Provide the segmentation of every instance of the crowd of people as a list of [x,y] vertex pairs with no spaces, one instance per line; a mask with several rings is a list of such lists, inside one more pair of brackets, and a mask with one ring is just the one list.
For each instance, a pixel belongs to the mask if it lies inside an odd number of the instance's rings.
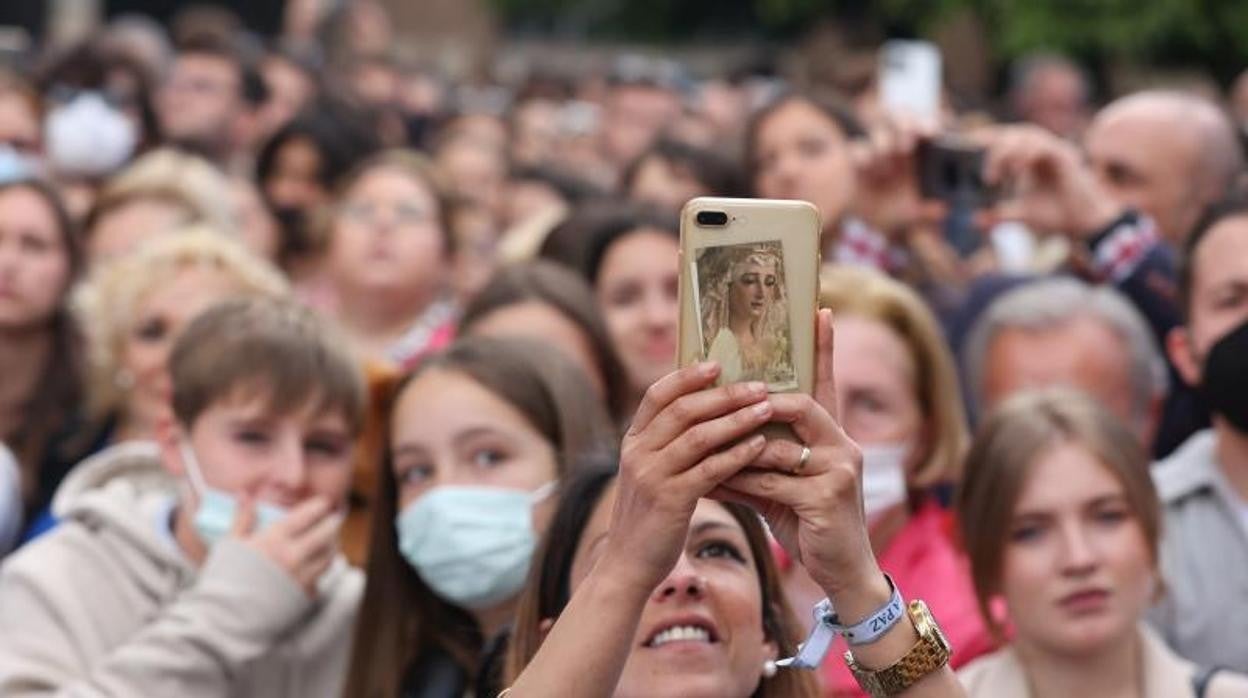
[[[1085,73],[1067,59],[1042,54],[1019,63],[1000,113],[968,108],[948,93],[935,119],[890,110],[871,83],[849,93],[743,70],[698,76],[674,61],[626,54],[604,71],[565,65],[485,82],[455,82],[428,65],[405,60],[380,4],[359,0],[260,40],[221,8],[189,7],[167,25],[124,15],[77,44],[40,47],[0,70],[0,696],[703,697],[889,696],[1223,698],[1248,695],[1248,77],[1223,99],[1173,88],[1138,91],[1096,104]],[[822,249],[814,394],[769,391],[765,383],[723,381],[715,360],[677,367],[680,209],[695,196],[804,199],[820,211]],[[953,135],[982,154],[977,175],[994,194],[972,210],[925,196],[918,166],[926,143]],[[798,440],[771,436],[781,421]]]

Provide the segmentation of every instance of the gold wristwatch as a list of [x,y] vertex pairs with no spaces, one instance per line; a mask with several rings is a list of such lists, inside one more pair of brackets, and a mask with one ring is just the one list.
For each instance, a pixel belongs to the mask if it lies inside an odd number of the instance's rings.
[[907,612],[919,636],[918,642],[902,657],[890,666],[879,670],[869,670],[858,664],[850,652],[846,652],[845,660],[861,688],[874,698],[888,698],[896,695],[907,689],[929,674],[940,669],[948,662],[951,654],[951,647],[924,602],[919,599],[908,603]]

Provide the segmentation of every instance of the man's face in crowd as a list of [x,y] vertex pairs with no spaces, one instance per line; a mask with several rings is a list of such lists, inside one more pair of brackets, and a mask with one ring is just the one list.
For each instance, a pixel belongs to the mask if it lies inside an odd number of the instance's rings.
[[1198,189],[1199,133],[1175,121],[1170,110],[1154,109],[1147,102],[1107,107],[1095,118],[1085,137],[1085,147],[1090,164],[1104,187],[1116,201],[1146,213],[1156,221],[1164,238],[1175,243],[1185,238],[1197,221],[1205,204]]
[[1248,320],[1248,215],[1240,214],[1215,224],[1196,248],[1192,261],[1192,283],[1188,305],[1188,324],[1172,333],[1168,340],[1170,354],[1185,382],[1195,386],[1200,384],[1205,359],[1213,345],[1232,330]]
[[187,53],[177,56],[168,80],[160,91],[157,105],[162,131],[172,140],[214,147],[229,142],[235,118],[243,108],[241,78],[237,67],[229,58],[203,53]]
[[1143,419],[1133,404],[1134,389],[1130,372],[1132,357],[1121,337],[1103,323],[1089,316],[1077,316],[1066,324],[1042,329],[1009,328],[997,333],[989,344],[985,361],[981,400],[984,413],[1010,396],[1026,390],[1058,385],[1073,387],[1090,394],[1137,432],[1146,443],[1150,443],[1155,425],[1152,419]]

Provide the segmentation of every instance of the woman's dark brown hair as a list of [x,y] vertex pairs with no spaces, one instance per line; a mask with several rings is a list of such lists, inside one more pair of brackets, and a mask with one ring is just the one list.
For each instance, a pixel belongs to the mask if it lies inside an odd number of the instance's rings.
[[[448,655],[470,679],[475,676],[485,640],[470,613],[436,596],[399,553],[395,522],[398,515],[398,488],[389,451],[393,423],[387,423],[379,475],[379,489],[375,501],[366,590],[357,624],[346,695],[361,698],[399,698],[405,676],[417,660],[434,651]],[[537,343],[525,340],[472,337],[460,340],[440,354],[434,355],[396,385],[387,402],[386,412],[393,420],[393,406],[413,380],[431,371],[444,371],[466,376],[518,410],[555,449],[560,483],[586,455],[610,447],[612,430],[606,413],[585,377],[569,360]]]
[[[542,621],[557,618],[571,599],[571,571],[583,532],[616,475],[616,461],[587,467],[567,482],[556,511],[535,557],[519,606],[508,649],[504,674],[506,686],[512,683],[537,653],[543,638]],[[742,528],[754,559],[761,592],[762,623],[766,637],[777,644],[781,656],[793,656],[800,641],[801,630],[784,594],[762,521],[751,508],[725,502],[724,507]],[[752,698],[815,698],[821,694],[811,672],[784,670],[772,678],[763,679]]]
[[579,328],[592,349],[603,384],[606,388],[606,402],[615,422],[620,424],[627,418],[628,392],[627,378],[594,300],[593,290],[584,279],[574,272],[558,264],[543,259],[503,267],[464,310],[460,325],[461,334],[469,334],[475,324],[496,310],[529,302],[547,304]]
[[48,474],[40,472],[49,444],[81,405],[83,396],[82,341],[77,325],[67,307],[66,298],[69,290],[81,274],[84,262],[81,239],[59,195],[49,184],[37,179],[22,179],[0,184],[0,195],[20,189],[36,193],[53,214],[67,260],[68,271],[57,308],[47,320],[47,327],[51,340],[49,351],[40,379],[21,412],[23,419],[11,433],[0,435],[16,455],[21,465],[24,500],[28,511],[38,511],[50,498],[56,482],[48,482]]
[[756,183],[759,165],[757,152],[759,133],[767,121],[785,106],[794,103],[803,103],[814,107],[839,129],[846,141],[865,135],[865,131],[850,107],[839,98],[830,96],[787,92],[781,94],[753,113],[747,124],[745,136],[745,146],[746,168],[752,189],[758,187]]
[[718,151],[702,148],[668,138],[660,138],[650,149],[629,165],[622,178],[621,193],[628,196],[635,186],[643,164],[652,159],[657,159],[674,169],[686,172],[704,188],[707,196],[731,197],[736,198],[748,196],[750,188],[745,182],[743,170],[737,162]]

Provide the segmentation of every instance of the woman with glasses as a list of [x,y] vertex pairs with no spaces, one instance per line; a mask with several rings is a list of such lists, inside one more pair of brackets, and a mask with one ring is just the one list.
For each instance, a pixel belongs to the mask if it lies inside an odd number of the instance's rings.
[[409,367],[421,356],[450,342],[456,313],[448,294],[452,239],[444,222],[445,203],[431,166],[417,154],[404,151],[386,151],[368,159],[347,176],[329,216],[324,272],[332,288],[331,313],[336,316],[364,360],[378,361],[402,368]]

